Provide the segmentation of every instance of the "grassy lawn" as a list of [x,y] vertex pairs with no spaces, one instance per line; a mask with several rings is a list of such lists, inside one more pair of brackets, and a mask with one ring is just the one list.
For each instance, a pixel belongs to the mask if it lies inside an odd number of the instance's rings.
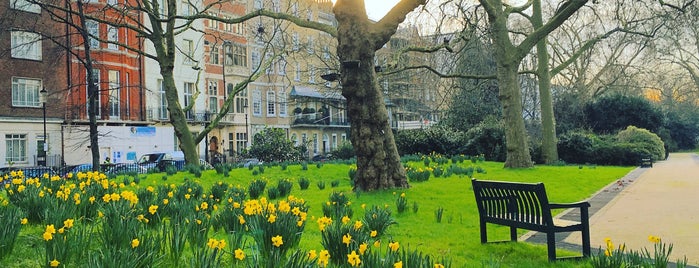
[[[365,193],[353,193],[348,174],[351,165],[327,163],[319,167],[310,163],[306,171],[299,165],[291,165],[284,169],[279,166],[265,167],[263,173],[255,175],[247,168],[233,169],[227,177],[210,170],[204,172],[200,178],[194,178],[192,174],[184,172],[168,176],[163,173],[150,174],[135,187],[155,186],[161,184],[180,184],[186,179],[193,179],[208,189],[215,183],[221,182],[246,187],[253,178],[263,178],[268,180],[268,187],[273,186],[281,179],[289,179],[295,183],[290,194],[305,199],[310,207],[308,213],[309,219],[299,247],[305,250],[322,250],[320,234],[316,219],[322,216],[321,206],[333,192],[343,192],[350,197],[355,221],[364,215],[362,205],[369,207],[373,205],[386,206],[390,208],[397,223],[388,229],[388,238],[400,242],[401,246],[421,251],[434,256],[447,256],[455,267],[588,267],[588,262],[559,262],[551,264],[547,261],[545,245],[536,245],[522,242],[481,245],[479,237],[478,217],[469,177],[462,174],[436,178],[432,176],[427,182],[411,182],[411,188]],[[465,162],[459,165],[466,167],[470,166],[482,168],[485,172],[472,175],[478,179],[529,182],[545,182],[550,201],[559,203],[579,201],[588,198],[605,186],[632,171],[632,167],[546,166],[539,166],[529,169],[502,169],[503,163],[489,162],[474,163]],[[28,225],[23,227],[13,253],[0,262],[1,267],[37,267],[41,261],[35,256],[41,256],[43,226]],[[508,228],[492,226],[488,238],[507,240],[509,232]],[[395,201],[404,192],[408,202],[408,210],[397,214]],[[304,190],[299,189],[298,180],[301,176],[311,181],[310,188]],[[423,162],[409,162],[412,168],[424,168]],[[437,221],[435,213],[439,209],[444,210],[441,222]],[[319,189],[317,182],[325,182],[325,189]],[[330,187],[333,181],[340,183],[337,187]],[[116,182],[122,182],[125,178],[117,178]]]

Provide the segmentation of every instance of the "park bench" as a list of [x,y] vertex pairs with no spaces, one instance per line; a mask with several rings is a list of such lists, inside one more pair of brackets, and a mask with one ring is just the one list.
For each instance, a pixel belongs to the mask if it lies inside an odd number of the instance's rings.
[[645,157],[641,158],[640,163],[640,167],[645,168],[645,167],[649,167],[652,168],[653,166],[653,162],[651,157],[649,156],[647,157]]
[[[479,213],[481,243],[488,243],[487,236],[486,223],[510,226],[510,241],[517,241],[517,228],[545,233],[547,238],[548,254],[549,261],[557,261],[555,233],[580,231],[582,235],[582,247],[583,257],[589,257],[591,252],[588,210],[590,204],[586,201],[568,204],[559,204],[549,203],[543,183],[523,183],[492,181],[486,181],[473,179],[472,184]],[[551,209],[568,209],[571,208],[580,208],[580,222],[571,222],[553,219]]]

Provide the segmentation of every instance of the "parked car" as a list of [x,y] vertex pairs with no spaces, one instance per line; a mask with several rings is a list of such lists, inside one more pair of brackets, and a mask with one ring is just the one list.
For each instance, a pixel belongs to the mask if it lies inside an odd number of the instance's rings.
[[253,166],[255,166],[263,164],[263,161],[260,160],[255,158],[246,158],[248,159],[243,159],[239,162],[242,163],[242,166],[247,168],[248,167],[252,165]]
[[327,158],[325,155],[317,154],[319,155],[315,155],[312,157],[312,161],[317,162],[324,162],[328,160],[328,156]]
[[126,174],[131,173],[144,174],[148,172],[148,169],[138,164],[134,163],[119,163],[111,165],[103,171],[108,174]]
[[184,156],[183,152],[179,151],[174,151],[172,152],[167,152],[151,153],[142,155],[136,163],[147,170],[156,169],[161,172],[164,172],[168,166],[173,165],[179,170],[183,168],[185,164]]

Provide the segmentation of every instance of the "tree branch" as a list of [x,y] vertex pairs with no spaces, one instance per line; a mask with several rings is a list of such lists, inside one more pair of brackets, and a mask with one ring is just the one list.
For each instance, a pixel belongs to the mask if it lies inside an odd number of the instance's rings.
[[402,0],[397,4],[377,23],[371,26],[371,29],[374,43],[373,47],[377,50],[379,49],[390,40],[391,36],[396,32],[399,24],[403,22],[408,14],[416,8],[427,3],[427,0]]

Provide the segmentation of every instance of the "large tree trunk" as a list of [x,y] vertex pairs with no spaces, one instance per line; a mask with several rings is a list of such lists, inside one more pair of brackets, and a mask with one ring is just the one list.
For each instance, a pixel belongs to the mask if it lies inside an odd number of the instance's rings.
[[[557,144],[556,137],[555,121],[551,93],[551,88],[549,66],[549,57],[547,47],[547,38],[545,37],[538,41],[536,46],[537,52],[537,69],[540,99],[542,131],[542,155],[544,163],[552,163],[558,160]],[[543,25],[541,0],[535,0],[533,3],[533,8],[532,23],[535,28],[541,28]]]
[[87,108],[89,124],[89,135],[92,169],[94,171],[100,171],[99,133],[98,131],[96,114],[99,106],[98,99],[99,91],[95,80],[92,62],[90,45],[89,38],[86,25],[87,20],[84,11],[82,2],[78,0],[77,4],[78,10],[78,14],[80,18],[80,28],[78,29],[83,41],[83,48],[85,52],[84,64],[86,69],[87,93],[88,93]]
[[342,94],[346,98],[348,115],[352,127],[350,136],[357,158],[357,172],[354,180],[355,190],[366,191],[399,187],[404,188],[409,186],[407,180],[405,171],[402,165],[391,129],[383,95],[378,86],[374,69],[374,58],[377,44],[387,37],[377,35],[367,18],[363,1],[338,1],[334,9],[338,23],[338,46],[337,51],[341,64],[341,76]]
[[199,158],[196,151],[196,146],[193,135],[189,129],[185,115],[179,101],[178,94],[174,80],[173,72],[173,68],[165,68],[161,67],[161,74],[163,77],[163,82],[166,89],[165,94],[168,104],[167,108],[170,117],[170,121],[173,127],[176,136],[180,142],[179,146],[183,153],[187,164],[199,165]]

